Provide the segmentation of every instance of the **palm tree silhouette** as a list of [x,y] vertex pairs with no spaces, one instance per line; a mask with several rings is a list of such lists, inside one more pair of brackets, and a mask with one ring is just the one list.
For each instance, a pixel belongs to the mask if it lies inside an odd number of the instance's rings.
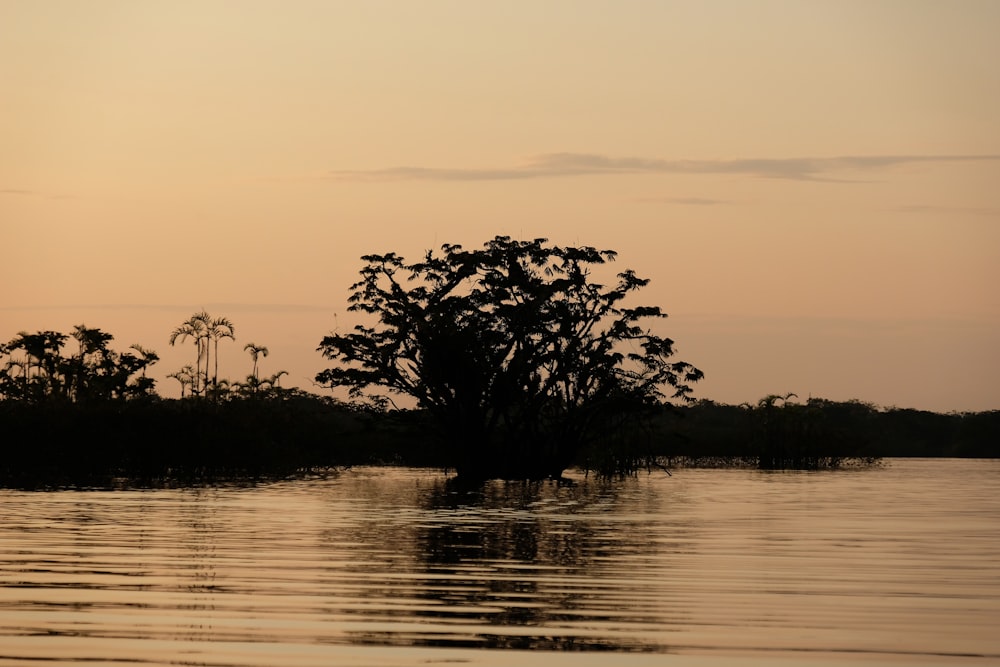
[[280,379],[283,375],[287,375],[289,373],[285,370],[281,370],[276,373],[272,375],[266,380],[264,382],[268,383],[272,388],[280,386]]
[[82,324],[75,326],[71,335],[76,339],[79,345],[78,358],[84,362],[89,355],[96,355],[103,358],[108,352],[107,344],[114,339],[112,335],[97,328],[89,328]]
[[[6,349],[10,352],[19,349],[23,350],[26,356],[25,379],[26,388],[32,384],[32,391],[36,392],[38,396],[46,396],[54,391],[58,382],[58,368],[62,359],[59,353],[68,336],[55,331],[41,331],[31,334],[25,331],[21,331],[16,338],[6,343]],[[35,369],[34,379],[30,378],[32,365]]]
[[267,378],[261,380],[253,376],[248,376],[248,381],[247,386],[255,393],[263,391],[266,394],[274,394],[276,389],[280,389],[280,378],[289,373],[285,370],[281,370]]
[[193,315],[190,320],[194,323],[198,331],[197,343],[200,356],[204,356],[204,367],[200,379],[202,394],[208,389],[209,379],[209,371],[211,352],[209,344],[210,338],[209,331],[212,319],[208,312],[203,309],[201,311]]
[[27,371],[29,364],[28,358],[18,359],[11,357],[5,364],[4,368],[5,372],[15,368],[19,369],[21,372],[22,378],[25,382],[27,379]]
[[[3,346],[3,352],[8,355],[11,355],[5,366],[5,370],[9,370],[14,367],[20,368],[22,374],[22,378],[25,385],[28,381],[31,365],[31,357],[24,343],[24,337],[29,335],[26,331],[20,331],[17,338],[13,339]],[[25,356],[20,359],[16,359],[12,356],[14,351],[18,349],[24,350]]]
[[192,393],[194,393],[193,386],[197,377],[197,372],[195,368],[190,365],[185,365],[182,369],[174,373],[169,374],[165,377],[176,379],[181,385],[181,398],[185,398],[185,389],[188,387],[192,387]]
[[[197,350],[197,356],[195,370],[195,381],[192,387],[192,395],[203,394],[209,387],[210,370],[213,353],[215,358],[211,378],[211,385],[218,386],[218,344],[220,339],[225,338],[235,340],[235,331],[233,323],[226,317],[213,318],[208,312],[203,309],[193,315],[171,333],[169,341],[171,345],[189,338],[194,340]],[[205,360],[202,368],[202,359]]]
[[172,347],[178,341],[183,342],[189,338],[194,340],[197,350],[196,366],[194,370],[194,380],[191,385],[192,389],[192,395],[198,395],[199,391],[199,379],[201,376],[201,362],[203,355],[203,349],[202,342],[204,335],[205,327],[203,322],[196,314],[173,330],[169,339],[169,343]]
[[100,384],[99,376],[110,372],[112,352],[108,348],[108,343],[114,339],[112,335],[97,328],[90,328],[83,324],[75,326],[71,335],[77,341],[79,348],[76,356],[67,362],[67,376],[65,380],[69,394],[76,400],[83,400],[89,398],[91,393],[100,390],[96,385]]
[[141,372],[142,370],[142,377],[146,378],[146,373],[147,367],[159,360],[158,354],[154,351],[145,348],[139,344],[134,344],[129,347],[139,353],[142,361]]
[[269,353],[267,346],[260,346],[252,342],[245,344],[243,349],[249,352],[253,363],[252,377],[256,380],[258,379],[258,360],[260,356],[267,357]]
[[[218,317],[208,321],[206,332],[208,339],[213,342],[214,350],[214,357],[213,386],[218,386],[218,343],[221,338],[228,338],[235,341],[234,326],[228,318],[222,317]],[[206,362],[206,375],[207,373],[207,360]]]

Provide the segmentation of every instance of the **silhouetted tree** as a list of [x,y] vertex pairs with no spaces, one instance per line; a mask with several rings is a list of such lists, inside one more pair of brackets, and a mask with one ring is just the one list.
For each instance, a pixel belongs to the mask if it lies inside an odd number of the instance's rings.
[[[109,363],[111,352],[108,348],[108,344],[113,339],[113,335],[96,328],[89,328],[82,324],[75,326],[71,335],[79,345],[78,353],[71,361],[71,388],[70,393],[77,399],[90,395],[102,393],[103,387],[98,386],[107,383],[102,382],[101,375],[106,375],[111,368]],[[85,372],[87,368],[91,368],[94,372]]]
[[135,350],[141,357],[143,361],[142,372],[142,377],[146,377],[146,368],[159,360],[158,354],[154,351],[145,348],[138,344],[132,344],[129,349]]
[[264,382],[268,383],[273,387],[280,387],[280,378],[283,376],[288,374],[288,372],[284,370],[280,370],[268,377]]
[[251,375],[254,379],[258,379],[258,360],[261,356],[266,358],[270,352],[266,346],[260,346],[252,342],[248,342],[244,347],[244,350],[250,354],[253,366]]
[[176,379],[181,384],[181,398],[184,398],[186,394],[186,389],[191,388],[193,393],[193,387],[197,379],[197,370],[189,364],[178,371],[167,375],[168,378]]
[[684,361],[671,361],[673,342],[640,326],[641,321],[666,317],[657,306],[624,307],[622,301],[649,282],[629,270],[618,274],[615,286],[607,287],[591,280],[591,268],[614,259],[616,252],[588,247],[551,247],[544,238],[522,243],[499,235],[479,250],[466,251],[457,245],[443,245],[440,255],[428,250],[422,262],[410,264],[394,253],[364,256],[361,280],[353,284],[350,309],[377,317],[377,325],[357,325],[351,334],[325,336],[318,349],[338,366],[317,374],[317,382],[332,386],[348,386],[353,397],[365,396],[371,386],[414,397],[428,411],[446,439],[460,477],[558,477],[583,446],[606,435],[622,414],[670,398],[688,400],[691,386],[703,373]]
[[23,374],[18,382],[15,375],[8,377],[5,383],[7,395],[22,400],[42,400],[59,395],[65,391],[64,375],[60,372],[64,361],[61,356],[61,351],[69,336],[55,331],[40,331],[32,334],[22,330],[15,338],[5,344],[4,349],[9,353],[20,350],[25,354],[24,360],[9,365],[5,373],[17,366],[23,366]]
[[201,390],[201,364],[204,353],[203,341],[205,340],[205,328],[204,318],[200,317],[203,312],[191,317],[171,332],[168,343],[172,346],[177,342],[183,342],[190,338],[194,342],[197,351],[196,356],[195,372],[191,386],[192,395],[198,395]]
[[[51,401],[84,402],[134,398],[152,394],[155,381],[144,376],[146,368],[158,359],[155,353],[145,350],[141,358],[129,353],[118,353],[107,347],[114,336],[99,329],[87,327],[81,324],[75,327],[71,336],[78,342],[79,348],[75,355],[63,356],[62,349],[70,336],[54,331],[45,331],[32,334],[20,332],[17,337],[1,347],[5,355],[20,349],[25,352],[25,359],[10,359],[0,372],[0,397],[13,400],[34,402]],[[143,374],[138,378],[132,378],[137,373]]]
[[[202,395],[212,386],[218,386],[218,343],[221,338],[235,339],[233,322],[224,317],[213,318],[205,309],[194,314],[171,333],[169,340],[170,345],[190,339],[194,341],[197,351],[192,395]],[[210,376],[213,353],[215,360],[213,369]],[[202,359],[204,359],[204,369],[202,370]]]
[[[214,363],[213,378],[213,385],[218,386],[218,343],[221,338],[228,338],[231,340],[235,340],[234,326],[228,318],[222,317],[209,319],[206,326],[206,334],[213,344]],[[207,372],[207,361],[206,363],[206,374]]]

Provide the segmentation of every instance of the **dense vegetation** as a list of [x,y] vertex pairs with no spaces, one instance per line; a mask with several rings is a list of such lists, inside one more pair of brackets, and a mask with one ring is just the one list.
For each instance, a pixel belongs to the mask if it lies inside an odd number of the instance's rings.
[[[688,363],[671,359],[673,342],[641,327],[643,319],[665,317],[656,306],[626,308],[619,302],[647,283],[626,270],[610,288],[592,281],[590,268],[612,259],[615,253],[587,248],[562,248],[499,237],[471,253],[451,244],[411,265],[395,254],[367,256],[352,298],[355,309],[374,317],[376,324],[324,337],[319,349],[337,365],[318,374],[319,382],[351,388],[351,403],[279,386],[284,370],[262,377],[259,362],[269,354],[266,346],[246,342],[251,372],[240,382],[218,376],[220,341],[236,342],[236,326],[227,318],[197,312],[170,333],[169,344],[192,343],[195,362],[167,376],[181,384],[181,399],[162,399],[147,372],[159,355],[139,345],[114,351],[112,334],[80,324],[69,335],[54,331],[22,332],[0,347],[0,484],[24,486],[186,483],[319,473],[337,467],[367,464],[401,464],[455,469],[465,479],[557,477],[574,465],[607,477],[685,465],[736,465],[767,469],[823,469],[874,464],[883,456],[1000,457],[1000,411],[950,415],[812,398],[800,403],[793,395],[764,397],[757,404],[736,406],[689,399],[690,386],[702,373]],[[417,410],[393,409],[392,391],[417,398]]]
[[[5,434],[0,449],[0,484],[23,486],[54,485],[166,484],[277,477],[323,472],[331,468],[372,464],[399,464],[453,469],[448,452],[429,426],[429,417],[423,410],[379,412],[293,389],[277,389],[254,397],[240,396],[225,400],[147,398],[140,400],[88,403],[0,401],[0,423]],[[1000,411],[963,414],[942,414],[906,409],[880,409],[865,403],[812,399],[802,404],[768,399],[757,405],[727,405],[704,400],[688,406],[658,409],[642,427],[623,430],[618,436],[584,450],[573,463],[604,474],[630,474],[638,470],[692,466],[741,466],[763,468],[830,468],[872,464],[882,457],[907,456],[1000,457]]]
[[256,397],[235,397],[231,400],[162,399],[94,404],[0,402],[0,418],[4,431],[0,478],[15,484],[110,484],[117,478],[144,484],[178,483],[238,478],[274,478],[354,464],[392,462],[401,446],[395,441],[394,419],[376,420],[372,415],[327,398],[291,389],[281,389]]
[[885,457],[943,457],[1000,458],[1000,410],[975,413],[942,413],[900,408],[883,408],[857,400],[841,402],[818,398],[797,402],[789,397],[768,396],[753,405],[728,405],[706,400],[660,413],[655,432],[656,454],[678,464],[725,465],[741,464],[764,469],[798,468],[806,469],[868,464]]

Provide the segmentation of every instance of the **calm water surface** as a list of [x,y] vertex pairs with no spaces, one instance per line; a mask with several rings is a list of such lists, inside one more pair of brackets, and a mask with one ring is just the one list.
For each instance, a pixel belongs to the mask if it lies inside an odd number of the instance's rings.
[[477,492],[456,491],[435,471],[391,468],[354,469],[322,479],[276,483],[246,488],[27,492],[0,489],[0,664],[66,664],[258,666],[475,664],[479,665],[677,665],[1000,664],[1000,461],[893,460],[883,469],[829,473],[768,473],[740,470],[679,470],[605,484],[577,475],[575,485],[492,483]]

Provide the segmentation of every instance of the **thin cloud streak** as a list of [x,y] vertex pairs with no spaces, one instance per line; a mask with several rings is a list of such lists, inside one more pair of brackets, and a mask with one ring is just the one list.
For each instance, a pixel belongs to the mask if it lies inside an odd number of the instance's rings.
[[553,153],[536,156],[521,166],[501,168],[440,168],[407,166],[370,170],[335,170],[328,173],[334,180],[369,181],[482,181],[519,180],[581,176],[631,174],[734,174],[793,180],[838,180],[827,175],[837,172],[857,170],[879,170],[907,164],[954,162],[1000,161],[1000,155],[889,155],[783,158],[757,158],[730,160],[670,160],[635,157],[618,158],[596,154],[568,153]]
[[668,314],[676,327],[678,322],[705,330],[728,331],[732,330],[749,331],[786,330],[791,331],[810,330],[832,333],[843,331],[874,332],[899,332],[921,329],[938,331],[951,330],[976,331],[986,333],[995,330],[997,318],[987,313],[976,316],[934,316],[920,317],[838,316],[752,315],[717,312],[675,311]]
[[694,197],[649,197],[636,200],[642,203],[650,203],[693,206],[705,206],[728,205],[735,203],[729,200]]
[[177,304],[91,304],[69,305],[65,304],[41,305],[0,306],[0,312],[31,311],[87,310],[104,311],[155,311],[184,312],[202,310],[224,310],[228,312],[245,313],[263,312],[270,313],[314,312],[332,312],[332,308],[325,306],[304,304],[246,303],[237,303],[213,303],[181,305]]
[[889,210],[904,213],[948,214],[967,214],[991,217],[1000,216],[1000,209],[996,208],[927,205],[902,205]]
[[0,188],[0,196],[30,197],[46,199],[66,199],[77,198],[73,195],[57,194],[28,189],[18,188]]

